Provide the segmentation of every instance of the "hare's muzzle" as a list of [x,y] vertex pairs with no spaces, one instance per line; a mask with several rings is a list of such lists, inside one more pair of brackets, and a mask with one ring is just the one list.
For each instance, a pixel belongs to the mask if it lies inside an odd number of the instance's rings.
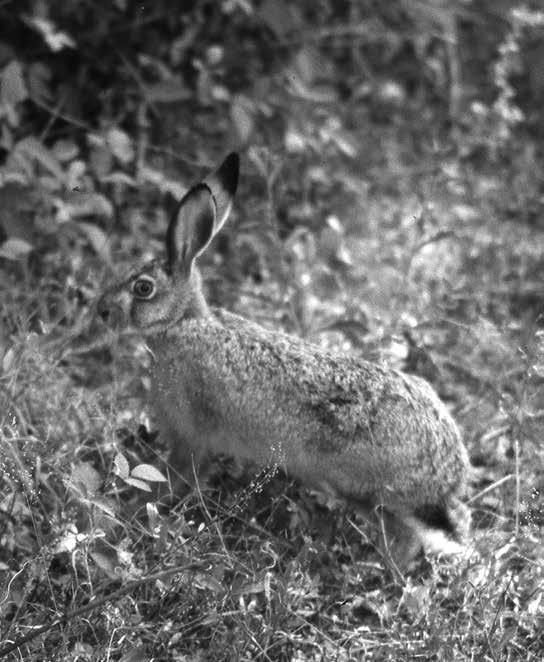
[[120,306],[102,297],[97,304],[97,313],[102,322],[114,329],[123,326],[125,314]]

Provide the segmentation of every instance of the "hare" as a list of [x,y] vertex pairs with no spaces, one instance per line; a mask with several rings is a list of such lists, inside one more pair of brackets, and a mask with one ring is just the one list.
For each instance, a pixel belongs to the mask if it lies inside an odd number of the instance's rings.
[[238,181],[239,156],[231,153],[215,173],[189,190],[179,204],[166,232],[166,261],[154,260],[136,269],[126,279],[104,292],[97,305],[98,314],[109,327],[133,330],[144,336],[152,357],[152,397],[161,432],[171,445],[171,464],[189,474],[204,466],[209,455],[223,453],[264,466],[277,465],[309,486],[331,492],[366,513],[380,512],[383,537],[400,563],[409,562],[421,548],[434,553],[457,553],[468,533],[470,520],[469,510],[462,502],[469,466],[468,454],[454,421],[430,385],[422,379],[358,358],[329,352],[298,337],[268,329],[225,310],[207,306],[196,261],[228,218]]

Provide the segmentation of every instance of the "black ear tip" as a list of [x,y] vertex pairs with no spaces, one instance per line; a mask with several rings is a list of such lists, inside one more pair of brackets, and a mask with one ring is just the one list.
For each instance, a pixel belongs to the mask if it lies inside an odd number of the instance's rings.
[[235,194],[237,188],[239,176],[240,160],[239,154],[235,152],[231,152],[225,159],[216,173],[216,175],[222,185],[231,195]]
[[237,152],[230,152],[224,160],[223,165],[230,169],[234,169],[239,171],[240,157]]

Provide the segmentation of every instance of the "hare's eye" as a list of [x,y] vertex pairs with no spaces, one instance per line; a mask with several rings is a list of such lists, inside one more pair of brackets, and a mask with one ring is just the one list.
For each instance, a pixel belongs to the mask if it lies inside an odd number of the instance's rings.
[[146,278],[139,278],[134,282],[133,287],[133,292],[135,296],[141,299],[150,299],[155,293],[155,285],[153,280]]

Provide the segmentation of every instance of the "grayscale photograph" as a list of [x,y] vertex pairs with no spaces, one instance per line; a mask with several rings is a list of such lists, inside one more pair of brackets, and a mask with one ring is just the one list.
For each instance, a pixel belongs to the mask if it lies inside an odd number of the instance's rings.
[[0,0],[0,659],[13,662],[542,662],[544,650],[544,4],[531,0]]

